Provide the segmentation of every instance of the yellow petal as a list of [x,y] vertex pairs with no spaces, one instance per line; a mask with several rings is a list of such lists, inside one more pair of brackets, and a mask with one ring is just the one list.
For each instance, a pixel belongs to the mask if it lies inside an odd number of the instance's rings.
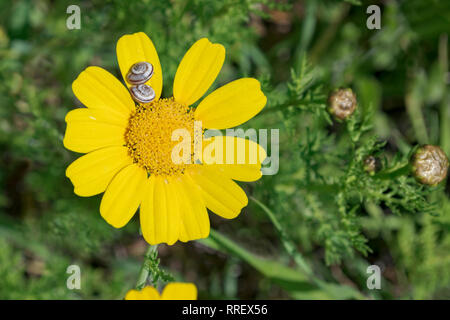
[[256,165],[210,165],[214,168],[226,176],[234,180],[246,182],[252,182],[258,180],[262,177],[261,169],[261,165],[254,164]]
[[223,218],[230,219],[234,218],[240,213],[241,209],[248,204],[248,200],[244,191],[233,181],[222,173],[210,166],[201,165],[189,170],[189,174],[197,185],[202,189],[202,196],[205,203],[206,207]]
[[70,164],[66,171],[66,175],[71,181],[75,187],[74,192],[80,196],[92,196],[100,193],[106,190],[106,188],[116,173],[125,166],[132,164],[132,160],[128,153],[128,149],[125,147],[119,146],[117,147],[109,147],[97,150],[87,154],[79,158]]
[[210,87],[216,78],[223,64],[225,57],[225,48],[219,44],[213,44],[206,38],[202,38],[192,45],[183,58],[177,70],[174,81],[173,94],[176,101],[189,106],[198,100]]
[[150,80],[145,83],[154,89],[156,95],[155,100],[159,99],[161,94],[163,79],[162,70],[159,58],[156,50],[150,38],[144,32],[141,32],[122,36],[118,41],[116,48],[117,57],[119,65],[124,81],[130,86],[126,81],[126,75],[133,64],[140,62],[150,62],[153,66],[153,74]]
[[202,163],[214,167],[228,177],[240,181],[245,181],[249,182],[258,180],[261,176],[261,164],[265,159],[267,155],[265,150],[257,143],[248,139],[231,136],[216,136],[208,139],[204,139],[203,144],[203,154]]
[[195,285],[191,283],[181,283],[173,282],[167,284],[163,291],[161,295],[161,300],[197,300],[197,289]]
[[181,206],[180,215],[181,222],[179,240],[185,242],[208,237],[210,230],[210,223],[208,214],[204,202],[202,198],[200,189],[188,175],[184,175],[173,180],[177,186],[178,194],[178,200]]
[[141,227],[144,238],[149,244],[153,245],[161,243],[166,243],[170,245],[174,244],[178,238],[180,224],[179,211],[179,207],[177,199],[177,188],[170,178],[164,178],[160,176],[151,176],[146,183],[144,197],[141,205],[140,214]]
[[83,108],[79,108],[69,112],[66,117],[67,126],[63,142],[65,147],[68,149],[76,152],[85,153],[109,146],[123,146],[125,143],[124,136],[125,130],[125,126],[119,125],[121,117],[101,111]]
[[154,287],[148,286],[147,286],[140,291],[132,289],[133,290],[128,291],[125,297],[125,300],[160,300],[161,298],[158,292]]
[[108,110],[86,108],[82,107],[84,108],[79,108],[72,110],[68,112],[65,118],[65,122],[75,121],[79,121],[83,122],[92,120],[118,126],[125,128],[127,127],[129,119],[129,115],[117,113],[112,112]]
[[203,138],[202,145],[203,149],[201,162],[205,164],[230,164],[228,165],[241,164],[245,165],[254,164],[261,164],[267,156],[266,151],[257,143],[251,140],[239,137],[231,136],[215,136],[207,138]]
[[100,207],[100,213],[105,220],[115,228],[122,228],[132,218],[139,206],[143,198],[147,176],[147,172],[136,164],[132,164],[124,168],[116,175],[108,186],[103,196]]
[[135,110],[135,105],[128,91],[117,78],[110,73],[100,67],[92,66],[83,71],[72,84],[72,89],[77,98],[87,107],[93,109],[100,109],[124,114],[128,115]]
[[199,105],[195,111],[195,116],[197,120],[201,120],[203,128],[223,129],[237,126],[247,121],[252,118],[262,110],[266,103],[267,99],[261,90],[259,81],[252,78],[243,78],[229,83],[214,91],[205,98]]

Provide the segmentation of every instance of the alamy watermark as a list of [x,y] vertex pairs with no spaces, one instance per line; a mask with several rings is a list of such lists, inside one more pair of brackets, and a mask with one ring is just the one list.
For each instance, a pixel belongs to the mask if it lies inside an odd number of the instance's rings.
[[[171,140],[178,142],[172,149],[171,159],[173,164],[185,164],[200,163],[208,165],[215,164],[222,164],[251,165],[262,164],[261,171],[263,175],[275,175],[279,169],[279,129],[261,129],[257,130],[252,128],[245,130],[240,128],[234,129],[226,129],[224,134],[219,130],[207,130],[202,134],[202,121],[194,121],[194,137],[191,136],[191,132],[184,128],[177,129],[172,132]],[[241,138],[235,140],[233,137]]]
[[377,289],[381,289],[381,270],[379,266],[377,265],[371,265],[367,267],[366,273],[371,275],[367,278],[366,284],[368,289],[372,290]]
[[80,7],[77,5],[71,5],[67,7],[66,12],[66,13],[71,15],[66,19],[66,25],[67,29],[71,30],[76,29],[80,29],[81,27],[81,14]]
[[369,30],[377,29],[381,29],[381,10],[379,6],[377,5],[371,5],[367,7],[366,12],[366,13],[371,15],[367,18],[366,25]]
[[70,290],[79,289],[77,290],[81,289],[81,270],[79,266],[77,265],[69,265],[66,270],[66,273],[70,275],[67,279],[66,284],[67,288]]

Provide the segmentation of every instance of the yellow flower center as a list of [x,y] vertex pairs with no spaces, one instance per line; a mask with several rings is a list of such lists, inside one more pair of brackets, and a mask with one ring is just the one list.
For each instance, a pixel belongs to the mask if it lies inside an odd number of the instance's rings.
[[[187,166],[186,161],[179,163],[173,160],[172,153],[174,146],[180,143],[180,140],[172,139],[173,132],[178,129],[184,130],[190,134],[190,137],[194,137],[194,111],[187,106],[178,103],[172,98],[167,99],[165,98],[146,104],[138,106],[136,111],[130,118],[128,127],[125,134],[125,139],[130,155],[137,164],[146,169],[149,174],[154,175],[172,176],[182,174]],[[193,143],[194,139],[191,139],[191,153],[189,161],[193,162]]]

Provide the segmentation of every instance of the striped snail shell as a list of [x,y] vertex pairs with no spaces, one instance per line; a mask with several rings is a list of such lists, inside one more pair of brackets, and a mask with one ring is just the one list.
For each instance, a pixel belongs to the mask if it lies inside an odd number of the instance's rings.
[[135,85],[130,87],[130,89],[131,95],[134,100],[139,103],[148,103],[154,100],[155,98],[155,92],[152,87],[149,86],[145,84],[141,84],[139,85]]
[[149,80],[152,77],[153,73],[153,66],[151,63],[147,62],[139,62],[134,64],[133,64],[127,74],[126,77],[127,82],[131,84],[132,85],[136,85],[143,84]]

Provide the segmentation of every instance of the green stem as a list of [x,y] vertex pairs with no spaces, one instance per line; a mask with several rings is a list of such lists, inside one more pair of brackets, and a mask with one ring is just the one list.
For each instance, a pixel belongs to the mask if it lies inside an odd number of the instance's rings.
[[305,16],[302,22],[301,33],[298,46],[296,50],[295,56],[295,70],[297,71],[301,70],[301,62],[310,44],[314,34],[316,25],[316,15],[319,3],[318,1],[314,0],[308,0],[306,4]]
[[282,243],[285,249],[289,255],[293,258],[295,262],[308,276],[313,281],[314,277],[312,270],[303,257],[296,249],[295,245],[289,238],[289,237],[282,227],[280,223],[271,210],[258,200],[251,196],[249,198],[259,206],[266,214],[274,226],[277,231],[280,235]]
[[149,246],[144,257],[144,261],[139,274],[138,280],[136,284],[136,289],[138,290],[142,290],[145,286],[147,283],[150,271],[149,269],[148,262],[153,253],[157,251],[157,249],[158,245],[152,245],[150,246]]
[[[450,107],[449,109],[450,101],[450,93],[448,89],[441,102],[440,113],[441,118],[440,135],[440,144],[442,148],[447,155],[450,155]],[[446,84],[446,76],[449,70],[448,63],[449,59],[448,50],[448,34],[444,34],[440,36],[439,47],[439,62],[441,69],[443,77],[442,81]]]
[[429,138],[426,126],[426,124],[422,109],[424,105],[423,100],[422,91],[420,87],[419,80],[416,80],[412,87],[412,88],[405,98],[405,102],[407,113],[409,116],[415,135],[417,139],[420,144],[425,144],[429,142]]
[[347,3],[343,3],[340,7],[338,13],[333,21],[329,25],[326,30],[322,33],[319,39],[311,50],[310,53],[310,62],[314,64],[314,63],[318,61],[322,53],[325,52],[328,47],[334,39],[336,34],[339,29],[339,25],[340,25],[347,15],[351,6]]
[[407,175],[411,172],[411,165],[408,163],[397,168],[393,168],[388,170],[382,171],[374,175],[373,178],[378,179],[385,179],[383,180],[390,179],[394,179],[400,176]]
[[282,110],[294,105],[300,105],[304,104],[305,105],[315,103],[323,103],[323,101],[315,100],[295,99],[297,100],[291,100],[285,103],[280,104],[273,107],[268,108],[261,111],[259,115],[268,114],[278,111],[282,111]]
[[[297,265],[306,275],[310,282],[325,290],[328,292],[334,291],[333,286],[316,277],[313,272],[310,266],[300,252],[296,250],[296,247],[294,243],[289,237],[282,227],[280,223],[273,212],[266,206],[254,197],[250,196],[249,198],[259,206],[266,214],[272,223],[279,234],[283,245],[288,254],[292,257]],[[346,290],[350,290],[353,294],[355,298],[360,299],[365,299],[365,296],[358,291],[350,287],[346,287]]]

